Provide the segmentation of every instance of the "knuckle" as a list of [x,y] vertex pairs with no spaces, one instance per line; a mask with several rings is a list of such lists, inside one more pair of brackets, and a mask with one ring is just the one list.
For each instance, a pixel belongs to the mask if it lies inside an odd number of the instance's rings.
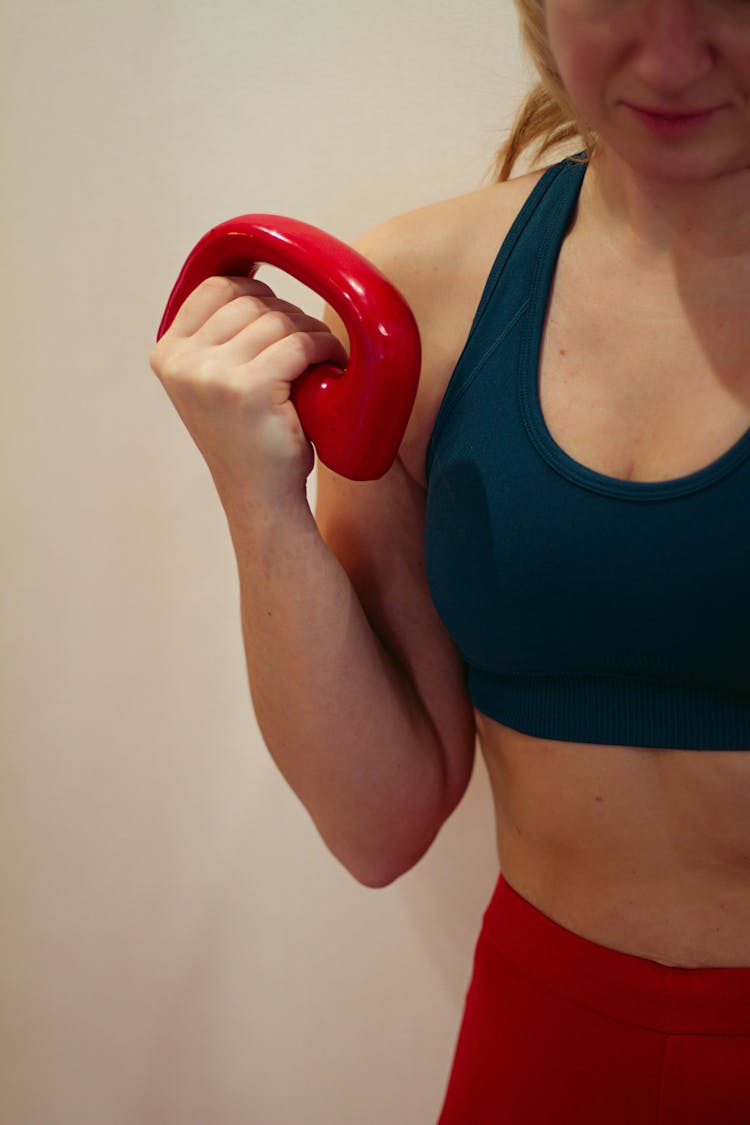
[[209,353],[201,353],[189,348],[172,348],[165,354],[159,365],[162,381],[174,387],[186,389],[194,387],[212,377],[211,364],[211,357]]
[[310,357],[313,351],[313,342],[308,334],[302,331],[296,331],[288,336],[287,340],[287,344],[294,354],[306,359]]
[[202,286],[209,290],[217,291],[219,293],[228,297],[234,295],[236,290],[236,286],[230,277],[216,275],[207,278],[203,281]]
[[182,362],[177,352],[170,351],[165,354],[159,365],[159,373],[164,382],[177,382],[182,378],[184,369]]
[[149,364],[153,372],[158,375],[160,373],[162,350],[159,343],[158,343],[152,347],[149,356]]
[[266,311],[266,306],[261,297],[250,294],[243,294],[236,296],[232,302],[233,305],[238,306],[242,309],[255,314],[255,319]]
[[172,349],[165,345],[165,341],[161,340],[155,344],[148,355],[148,360],[151,364],[152,369],[156,372],[156,375],[162,376],[168,368],[172,357]]
[[224,387],[230,384],[231,380],[230,371],[226,361],[215,349],[209,349],[197,359],[194,369],[194,380],[204,391],[221,392]]
[[204,280],[203,285],[231,297],[237,297],[245,295],[253,295],[271,297],[275,296],[273,290],[265,283],[250,277],[246,277],[223,275],[213,275]]
[[264,318],[273,330],[288,334],[296,331],[296,326],[291,316],[282,310],[274,309],[266,312]]

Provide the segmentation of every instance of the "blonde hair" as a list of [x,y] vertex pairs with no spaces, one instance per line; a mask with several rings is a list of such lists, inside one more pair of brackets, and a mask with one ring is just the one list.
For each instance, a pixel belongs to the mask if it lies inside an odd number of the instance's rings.
[[497,151],[487,174],[492,176],[493,182],[501,182],[509,179],[516,160],[535,142],[539,142],[533,158],[534,165],[551,149],[574,138],[582,141],[586,151],[585,157],[569,157],[577,163],[583,163],[589,160],[596,146],[597,135],[579,117],[569,98],[556,67],[547,37],[544,0],[514,0],[518,14],[522,44],[539,77],[538,81],[526,96],[519,108],[508,137]]

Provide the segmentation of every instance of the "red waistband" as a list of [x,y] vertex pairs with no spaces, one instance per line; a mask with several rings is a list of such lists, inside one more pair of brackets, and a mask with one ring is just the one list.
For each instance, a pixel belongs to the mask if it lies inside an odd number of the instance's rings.
[[583,1006],[620,1020],[668,1033],[705,1035],[750,1034],[750,968],[690,968],[672,967],[602,946],[565,929],[537,909],[510,886],[501,874],[484,916],[482,936],[502,955],[539,983]]

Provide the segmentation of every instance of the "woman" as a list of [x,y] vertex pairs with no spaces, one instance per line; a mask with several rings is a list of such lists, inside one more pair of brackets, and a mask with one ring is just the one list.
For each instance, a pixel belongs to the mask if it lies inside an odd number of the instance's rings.
[[[523,37],[541,76],[498,159],[498,180],[489,187],[395,218],[356,244],[401,290],[417,316],[424,352],[419,394],[397,462],[381,481],[355,484],[320,467],[316,519],[307,505],[305,486],[314,458],[289,399],[289,385],[311,362],[346,360],[346,331],[332,311],[315,321],[252,279],[209,279],[190,296],[150,360],[209,465],[226,513],[238,562],[249,681],[258,721],[277,766],[306,806],[329,849],[363,885],[384,887],[418,862],[466,791],[478,735],[492,786],[501,874],[485,917],[440,1123],[732,1125],[750,1121],[750,460],[750,7],[744,0],[546,0],[517,0]],[[509,180],[518,155],[536,139],[540,156],[558,141],[579,137],[586,145],[575,157]]]

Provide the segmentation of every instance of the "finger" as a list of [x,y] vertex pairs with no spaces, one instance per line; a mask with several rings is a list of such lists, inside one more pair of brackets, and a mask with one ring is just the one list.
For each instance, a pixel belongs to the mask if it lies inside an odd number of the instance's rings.
[[271,313],[277,314],[264,327],[264,336],[271,325],[278,325],[279,335],[269,338],[268,342],[286,332],[307,328],[318,330],[327,327],[324,323],[309,316],[296,305],[275,297],[271,298],[246,294],[238,297],[218,309],[193,335],[194,342],[203,346],[216,346],[228,342],[246,329]]
[[236,367],[256,358],[273,345],[291,336],[311,334],[331,337],[331,348],[337,362],[341,361],[345,366],[348,361],[348,356],[341,342],[333,335],[325,324],[293,307],[292,313],[277,309],[269,310],[250,324],[245,323],[232,338],[226,341],[221,349],[222,362]]
[[323,332],[300,332],[285,337],[268,346],[257,358],[254,363],[255,374],[262,379],[266,377],[278,383],[290,383],[300,376],[310,365],[321,363],[329,363],[342,368],[346,367],[347,357],[340,341],[329,331]]
[[259,298],[276,299],[276,295],[268,285],[252,278],[212,276],[200,283],[188,296],[180,307],[166,334],[174,339],[184,338],[194,335],[216,311],[243,294]]

